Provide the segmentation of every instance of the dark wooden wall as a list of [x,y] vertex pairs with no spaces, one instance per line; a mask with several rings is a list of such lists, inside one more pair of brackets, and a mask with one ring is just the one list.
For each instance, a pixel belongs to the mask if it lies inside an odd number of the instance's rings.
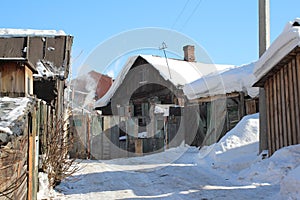
[[291,57],[289,61],[282,65],[280,69],[269,76],[264,85],[266,92],[267,119],[268,139],[268,145],[269,155],[271,155],[277,150],[283,147],[300,143],[300,104],[299,106],[300,100],[300,55],[299,53]]
[[201,98],[194,100],[185,106],[184,111],[185,133],[185,140],[187,144],[194,146],[201,146],[213,144],[223,137],[228,131],[235,127],[238,122],[246,115],[251,114],[258,112],[258,99],[246,98],[242,92],[238,93],[237,92],[224,95],[220,95],[209,97]]
[[[73,42],[73,36],[55,36],[51,37],[35,36],[30,36],[28,37],[20,37],[4,38],[0,38],[0,59],[5,58],[22,58],[28,60],[28,62],[35,66],[39,60],[47,60],[53,63],[57,67],[64,67],[65,73],[65,78],[67,78],[69,70],[70,56],[71,47]],[[28,49],[25,51],[25,47]]]

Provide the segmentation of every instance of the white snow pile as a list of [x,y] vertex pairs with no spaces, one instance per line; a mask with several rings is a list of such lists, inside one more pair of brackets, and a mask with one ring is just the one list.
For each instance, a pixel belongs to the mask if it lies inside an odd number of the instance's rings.
[[300,199],[300,145],[297,145],[285,147],[275,152],[270,158],[262,159],[262,155],[258,155],[259,146],[259,114],[252,115],[246,116],[237,124],[237,126],[227,133],[219,142],[207,147],[203,147],[200,151],[199,156],[199,164],[209,166],[211,170],[215,171],[226,178],[234,179],[238,183],[256,184],[261,185],[265,184],[270,185],[280,185],[280,194],[275,198],[290,199]]
[[40,200],[49,200],[54,199],[59,195],[54,189],[49,186],[49,183],[48,174],[43,172],[39,172],[38,175],[39,186],[37,195],[37,199]]
[[2,97],[1,99],[0,97],[0,132],[9,134],[13,134],[13,132],[11,129],[13,125],[14,127],[14,121],[18,120],[24,113],[27,107],[29,102],[31,101],[30,99],[25,97],[17,98]]
[[291,146],[285,147],[275,152],[270,158],[262,160],[260,159],[256,159],[249,168],[241,171],[238,175],[238,179],[248,182],[264,183],[275,184],[280,184],[280,194],[282,197],[282,199],[300,199],[300,145],[295,145]]
[[184,86],[183,91],[187,95],[189,99],[193,99],[203,97],[212,96],[229,93],[234,92],[243,92],[248,95],[252,97],[258,96],[258,88],[252,86],[255,80],[255,76],[253,75],[254,63],[235,67],[216,74],[205,76],[191,83]]
[[263,77],[281,60],[296,47],[300,47],[300,18],[296,18],[294,21],[288,22],[283,31],[279,36],[262,56],[256,64],[254,71],[254,75],[256,76],[256,81],[260,80]]
[[26,29],[16,29],[2,28],[4,29],[0,29],[0,37],[18,37],[35,36],[42,36],[46,37],[61,36],[65,36],[66,34],[64,31],[60,30],[44,30]]
[[283,200],[284,199],[300,199],[300,166],[298,165],[299,166],[289,172],[281,181],[280,186],[280,194]]
[[220,168],[224,170],[229,170],[238,171],[248,167],[256,158],[258,153],[259,129],[259,113],[251,115],[245,116],[235,127],[224,136],[219,142],[209,146],[202,147],[199,153],[200,161],[212,166],[214,169]]
[[269,159],[259,160],[256,161],[255,164],[244,170],[239,173],[239,178],[248,181],[263,182],[274,183],[278,183],[287,175],[290,170],[295,168],[300,165],[300,145],[296,145],[292,146],[289,146],[281,149],[275,152]]

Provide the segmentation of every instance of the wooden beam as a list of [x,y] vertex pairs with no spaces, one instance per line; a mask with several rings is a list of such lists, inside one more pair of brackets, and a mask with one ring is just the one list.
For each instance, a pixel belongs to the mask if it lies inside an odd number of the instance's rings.
[[[300,99],[300,53],[298,53],[296,57],[296,64],[295,62],[296,67],[297,77],[296,79],[297,85],[296,85],[298,93],[297,99],[299,99],[295,102],[299,103]],[[297,125],[299,128],[297,132],[297,143],[300,144],[300,121],[298,116],[296,123],[299,125]],[[300,51],[300,48],[299,49]],[[300,108],[300,105],[299,106]]]
[[286,88],[285,91],[285,98],[286,112],[287,128],[288,139],[287,142],[288,144],[286,145],[290,145],[292,144],[291,121],[291,109],[289,99],[289,68],[288,70],[289,66],[287,64],[285,68],[284,80],[285,84],[284,84]]
[[282,114],[282,107],[281,96],[282,94],[280,81],[281,77],[280,72],[278,72],[276,76],[277,76],[276,78],[277,82],[276,83],[277,87],[276,88],[278,109],[278,124],[279,140],[279,148],[283,147],[283,130],[282,119],[283,121]]
[[[266,104],[266,119],[268,119],[267,122],[267,137],[264,138],[267,139],[267,145],[269,153],[270,156],[272,150],[271,145],[272,145],[271,140],[272,142],[271,138],[271,134],[270,130],[271,128],[271,123],[269,118],[270,114],[270,92],[269,92],[270,90],[268,82],[269,84],[268,80],[265,84],[266,103],[265,106]],[[262,150],[266,150],[264,149],[259,149]]]
[[269,103],[270,111],[268,119],[270,120],[270,128],[269,133],[270,131],[271,149],[271,154],[273,154],[274,153],[276,148],[275,146],[275,142],[274,142],[276,138],[275,131],[275,122],[274,117],[275,119],[274,112],[275,114],[274,105],[274,97],[273,82],[274,80],[272,79],[270,79],[268,80],[269,84],[269,89],[270,87],[269,94]]
[[240,94],[237,92],[232,92],[234,93],[230,93],[218,95],[206,97],[203,97],[195,99],[189,101],[189,103],[201,103],[210,102],[220,99],[230,98],[239,97]]
[[295,114],[296,112],[295,107],[295,103],[294,99],[295,93],[294,88],[294,84],[296,84],[295,80],[293,80],[293,64],[292,59],[290,63],[289,62],[288,74],[289,80],[288,84],[289,88],[289,101],[291,112],[291,116],[290,114],[291,120],[291,135],[292,133],[291,140],[291,145],[293,145],[297,143],[296,130],[296,126],[295,119],[296,121]]
[[273,132],[274,136],[273,142],[275,143],[275,147],[274,151],[277,151],[275,150],[279,149],[279,134],[278,117],[278,106],[277,95],[278,97],[277,88],[277,77],[276,75],[272,76],[274,77],[272,81],[273,99],[273,105],[270,106],[272,106],[274,110],[273,111],[273,118],[274,124],[273,128],[274,128]]
[[300,144],[298,143],[299,137],[298,139],[298,134],[300,131],[300,114],[299,95],[299,91],[298,84],[299,80],[297,76],[297,70],[296,59],[296,55],[294,60],[293,58],[293,64],[292,62],[293,68],[292,67],[293,81],[294,93],[295,111],[295,122],[294,122],[296,126],[296,131],[294,132],[295,138],[294,140],[295,144]]
[[287,141],[288,136],[287,135],[287,126],[286,115],[287,111],[286,110],[285,91],[285,83],[284,79],[286,70],[283,67],[280,72],[280,78],[281,94],[281,103],[282,113],[282,117],[283,133],[282,131],[283,137],[283,146],[287,146],[288,142]]

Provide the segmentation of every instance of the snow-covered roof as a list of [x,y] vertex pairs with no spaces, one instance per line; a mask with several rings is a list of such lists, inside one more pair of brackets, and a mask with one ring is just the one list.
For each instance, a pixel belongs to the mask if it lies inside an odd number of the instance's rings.
[[253,73],[253,70],[256,63],[252,63],[247,65],[237,66],[226,71],[221,72],[217,74],[205,76],[191,83],[184,86],[183,90],[185,94],[190,99],[194,99],[203,97],[212,96],[229,93],[236,92],[244,92],[252,97],[256,97],[259,93],[258,88],[251,86],[255,80]]
[[4,28],[0,29],[0,37],[19,37],[36,36],[46,37],[61,36],[65,36],[66,34],[64,31],[60,30],[44,30],[26,29],[15,29]]
[[254,75],[256,76],[256,82],[260,80],[262,78],[277,64],[296,47],[300,47],[300,18],[296,18],[294,21],[288,22],[283,31],[267,50],[261,57],[256,64],[254,71]]
[[221,72],[229,69],[235,67],[232,65],[222,65],[210,64],[195,62],[189,62],[181,60],[167,58],[168,66],[165,58],[151,55],[140,55],[134,56],[129,58],[111,87],[105,95],[100,99],[96,103],[95,107],[103,107],[107,105],[110,101],[117,89],[122,83],[135,61],[140,57],[144,59],[156,69],[165,80],[169,80],[173,85],[178,86],[183,86],[196,80],[206,75]]
[[23,128],[18,127],[23,123],[18,122],[24,120],[25,118],[21,117],[27,112],[25,111],[29,109],[29,105],[30,101],[32,104],[32,99],[25,97],[14,98],[4,97],[0,97],[0,143],[6,143],[9,139],[10,135],[18,135],[23,133]]

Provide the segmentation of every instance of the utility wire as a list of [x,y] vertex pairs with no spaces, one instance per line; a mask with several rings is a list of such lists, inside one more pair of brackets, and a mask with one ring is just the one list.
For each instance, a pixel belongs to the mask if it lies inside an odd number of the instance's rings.
[[182,15],[187,6],[190,1],[191,0],[187,0],[183,8],[180,13],[177,17],[171,28],[172,30]]
[[198,4],[197,4],[192,12],[183,25],[180,30],[182,30],[188,23],[194,14],[195,13],[202,2],[204,0],[199,0]]

